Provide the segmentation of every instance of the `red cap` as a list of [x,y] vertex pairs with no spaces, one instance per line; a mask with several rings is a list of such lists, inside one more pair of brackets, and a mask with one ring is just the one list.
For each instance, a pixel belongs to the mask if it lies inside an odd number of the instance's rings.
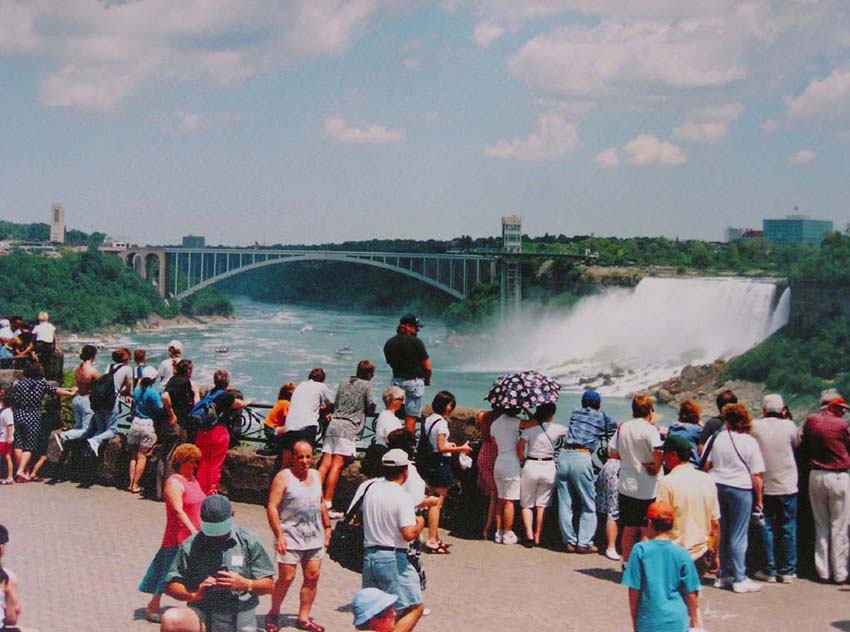
[[649,505],[647,512],[647,519],[652,520],[659,520],[673,522],[675,515],[673,507],[669,504],[663,501],[656,501]]
[[827,403],[827,406],[838,406],[846,409],[850,407],[846,403],[843,397],[839,396],[832,399]]

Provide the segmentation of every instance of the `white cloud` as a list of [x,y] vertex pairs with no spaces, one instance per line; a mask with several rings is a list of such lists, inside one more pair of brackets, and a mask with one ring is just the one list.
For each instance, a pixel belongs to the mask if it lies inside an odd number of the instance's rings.
[[598,104],[597,102],[588,100],[574,100],[547,98],[539,98],[534,100],[535,105],[543,111],[555,111],[572,120],[586,116],[596,108]]
[[816,159],[816,154],[814,151],[807,149],[803,149],[788,157],[788,162],[791,164],[804,164],[812,162]]
[[404,137],[403,130],[388,128],[384,126],[372,124],[360,127],[352,125],[342,116],[331,116],[325,119],[323,126],[323,135],[337,142],[351,144],[386,144],[400,142]]
[[594,158],[594,163],[599,169],[610,170],[615,169],[619,166],[620,162],[619,154],[616,148],[609,148],[597,154]]
[[628,24],[606,21],[594,27],[561,27],[532,39],[508,60],[509,70],[534,88],[571,96],[586,97],[639,94],[665,94],[671,89],[681,90],[724,86],[747,77],[748,73],[741,47],[730,44],[718,31],[720,27],[709,21],[687,25],[638,22]]
[[649,166],[653,165],[672,166],[678,166],[684,164],[688,161],[688,154],[678,146],[667,142],[663,142],[653,135],[642,134],[626,144],[623,149],[628,162],[637,166]]
[[795,98],[786,98],[786,112],[787,122],[791,125],[806,123],[813,123],[845,131],[850,127],[850,67],[836,69],[827,77],[822,79],[816,78],[812,80],[802,94]]
[[40,61],[47,68],[37,90],[42,102],[50,106],[110,111],[147,82],[159,79],[178,81],[206,80],[225,84],[310,57],[341,54],[372,25],[377,14],[406,0],[289,0],[285,3],[249,0],[233,3],[220,0],[136,0],[132,2],[20,2],[16,0],[0,0],[0,55],[25,55]]
[[759,128],[764,132],[769,134],[773,133],[778,130],[779,126],[779,122],[773,119],[766,119],[760,123]]
[[477,47],[482,50],[486,49],[505,34],[505,28],[495,22],[481,22],[475,25],[473,33],[473,39]]
[[512,159],[526,161],[536,161],[554,158],[561,156],[576,149],[579,144],[577,126],[574,122],[569,121],[557,112],[546,112],[537,117],[535,130],[526,138],[516,138],[510,141],[504,140],[485,148],[483,153],[490,157],[502,159]]
[[708,144],[716,143],[727,135],[730,123],[739,118],[743,112],[743,105],[737,102],[719,105],[705,106],[694,109],[687,113],[685,122],[681,126],[674,128],[673,135],[677,140]]

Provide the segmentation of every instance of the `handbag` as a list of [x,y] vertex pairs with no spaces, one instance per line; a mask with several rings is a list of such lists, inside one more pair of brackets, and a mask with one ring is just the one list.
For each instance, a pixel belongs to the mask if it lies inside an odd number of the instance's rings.
[[359,513],[368,490],[376,481],[372,481],[366,488],[358,501],[349,509],[344,518],[337,523],[333,529],[327,551],[328,557],[344,568],[362,574],[364,557],[364,538],[362,522],[358,519],[355,523],[354,519]]

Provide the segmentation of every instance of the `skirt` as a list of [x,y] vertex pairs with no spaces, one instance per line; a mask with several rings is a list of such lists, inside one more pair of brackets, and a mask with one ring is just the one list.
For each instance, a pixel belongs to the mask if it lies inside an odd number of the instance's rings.
[[175,546],[173,547],[164,547],[160,548],[151,563],[144,577],[139,586],[139,591],[150,594],[163,594],[166,583],[166,579],[171,568],[173,562],[177,555],[179,547]]
[[138,446],[140,450],[145,451],[151,450],[157,442],[157,436],[154,427],[153,419],[134,418],[127,435],[127,443],[131,446]]
[[596,501],[597,513],[605,514],[613,520],[619,519],[619,495],[618,487],[620,464],[619,459],[609,459],[602,468],[596,482],[596,489],[597,499]]
[[492,498],[496,496],[496,485],[493,473],[497,451],[496,447],[492,439],[482,443],[477,458],[477,465],[478,471],[477,484],[479,488],[484,495]]

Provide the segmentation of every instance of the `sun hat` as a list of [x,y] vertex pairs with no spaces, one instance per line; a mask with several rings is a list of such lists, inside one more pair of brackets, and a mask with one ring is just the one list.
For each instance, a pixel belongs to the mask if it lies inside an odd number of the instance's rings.
[[424,326],[420,319],[413,313],[408,313],[400,318],[400,324],[405,325],[409,325],[414,326],[418,329],[420,329]]
[[845,401],[843,397],[838,396],[827,402],[827,407],[832,406],[837,406],[846,409],[850,408]]
[[352,600],[352,608],[354,615],[354,626],[359,627],[367,623],[373,618],[383,612],[398,601],[398,597],[387,593],[377,588],[371,587],[362,589],[356,593]]
[[840,395],[836,388],[830,388],[821,391],[820,398],[820,403],[822,407],[828,406],[829,401],[836,398],[841,396]]
[[655,501],[648,506],[647,513],[647,520],[656,520],[672,522],[675,518],[675,513],[673,507],[665,501]]
[[382,456],[382,465],[390,467],[397,467],[408,466],[410,462],[408,455],[404,450],[396,448],[388,451]]
[[781,413],[785,406],[782,396],[779,394],[774,393],[766,395],[763,399],[762,409],[767,413]]
[[228,498],[220,494],[216,494],[206,498],[203,503],[201,509],[201,529],[204,534],[210,537],[216,537],[227,535],[230,531],[232,527],[232,507]]
[[156,368],[152,366],[145,366],[142,371],[142,379],[155,379],[159,376]]
[[183,347],[182,343],[178,340],[174,339],[169,342],[167,346],[168,349],[173,349],[182,353],[183,349]]
[[689,441],[685,437],[678,433],[668,433],[663,444],[662,450],[665,452],[675,452],[680,458],[687,459],[690,457],[692,447]]

